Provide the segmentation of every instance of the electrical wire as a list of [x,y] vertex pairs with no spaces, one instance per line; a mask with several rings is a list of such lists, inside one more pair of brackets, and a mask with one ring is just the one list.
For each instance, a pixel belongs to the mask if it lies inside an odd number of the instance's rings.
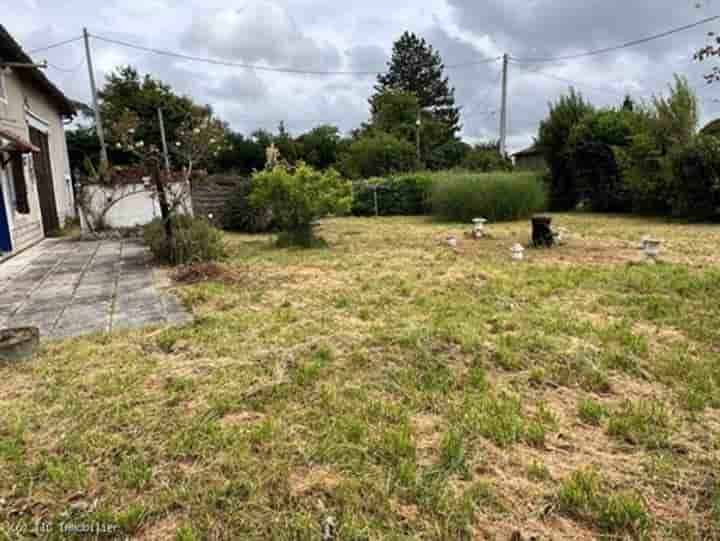
[[474,111],[478,109],[481,105],[485,105],[486,101],[493,90],[496,89],[496,86],[499,82],[502,75],[502,70],[499,70],[497,75],[495,79],[491,84],[487,90],[480,99],[476,100],[474,104],[469,108],[467,113],[463,113],[463,117],[468,116],[475,114]]
[[670,30],[614,46],[569,55],[545,58],[519,58],[511,57],[515,62],[530,63],[554,62],[581,58],[603,54],[635,46],[646,43],[697,27],[720,19],[720,15],[715,15],[690,24],[674,28]]
[[[229,67],[235,67],[245,69],[253,69],[259,71],[311,75],[331,76],[332,75],[380,75],[386,72],[384,71],[317,70],[283,67],[274,67],[251,64],[233,62],[204,57],[196,56],[143,46],[124,41],[107,38],[94,34],[89,34],[94,38],[101,41],[151,53],[193,61]],[[445,69],[455,69],[495,62],[501,58],[484,58],[479,60],[455,64],[446,65]]]
[[123,41],[106,38],[91,33],[92,37],[100,41],[164,56],[179,58],[187,60],[222,66],[256,70],[261,71],[298,74],[315,75],[378,75],[384,72],[366,71],[332,71],[310,70],[282,67],[277,68],[273,67],[240,63],[196,56],[142,46]]
[[624,95],[617,91],[607,88],[596,87],[582,82],[575,81],[549,73],[538,70],[535,70],[522,65],[517,64],[517,67],[527,72],[533,73],[544,77],[568,84],[586,88],[598,92],[609,94],[611,94],[616,97],[624,97]]
[[27,54],[33,54],[55,48],[82,40],[83,38],[82,36],[66,40],[46,46],[34,49],[27,51]]
[[52,63],[48,62],[48,66],[58,71],[66,73],[73,73],[85,65],[85,57],[83,56],[81,60],[72,68],[65,68]]

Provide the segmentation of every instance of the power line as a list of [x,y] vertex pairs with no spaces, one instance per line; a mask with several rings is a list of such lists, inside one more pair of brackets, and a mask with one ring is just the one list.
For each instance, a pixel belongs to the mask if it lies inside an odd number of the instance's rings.
[[85,63],[85,56],[72,68],[65,68],[48,62],[48,66],[58,71],[66,73],[73,73],[82,67]]
[[472,115],[479,107],[486,104],[486,101],[490,95],[490,93],[494,90],[502,75],[502,70],[498,70],[497,76],[486,91],[481,98],[476,101],[469,109],[467,113],[463,113],[464,117]]
[[609,88],[603,88],[597,87],[581,82],[579,82],[568,79],[549,73],[538,70],[531,69],[525,66],[520,65],[515,62],[512,63],[516,65],[523,70],[561,82],[590,89],[599,92],[611,94],[617,97],[624,97],[621,93]]
[[378,75],[385,72],[367,71],[334,71],[308,70],[282,67],[280,68],[224,61],[216,59],[202,57],[147,47],[126,42],[102,37],[91,33],[92,37],[100,41],[160,55],[216,65],[230,67],[236,67],[246,69],[252,69],[260,71],[314,75]]
[[[160,49],[153,48],[91,34],[92,37],[100,41],[155,54],[216,65],[271,72],[312,75],[379,75],[385,73],[385,71],[317,70],[283,67],[273,67],[251,64],[232,62],[212,58],[202,57]],[[461,63],[446,65],[446,69],[454,69],[496,62],[499,58],[484,58],[479,60]]]
[[34,49],[27,51],[27,54],[33,54],[55,48],[81,40],[83,39],[82,36],[66,40],[46,46]]
[[696,22],[643,38],[638,39],[618,45],[590,51],[569,55],[546,58],[529,58],[521,59],[512,57],[512,61],[528,63],[551,62],[569,60],[598,55],[635,46],[666,37],[681,32],[703,25],[716,20],[720,19],[720,15],[709,17]]

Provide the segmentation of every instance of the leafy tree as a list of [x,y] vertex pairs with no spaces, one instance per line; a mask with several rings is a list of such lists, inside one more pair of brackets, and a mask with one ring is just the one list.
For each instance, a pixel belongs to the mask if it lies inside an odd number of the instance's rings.
[[707,124],[700,130],[700,134],[708,136],[720,137],[720,118],[711,121]]
[[611,211],[616,212],[630,210],[632,203],[623,179],[621,168],[616,159],[616,148],[628,146],[632,136],[632,111],[606,109],[586,114],[584,118],[572,128],[568,143],[568,158],[580,197],[589,203],[593,210],[606,212]]
[[580,193],[570,164],[568,160],[568,142],[572,130],[588,113],[592,113],[594,109],[585,99],[571,87],[569,94],[560,98],[557,103],[551,103],[548,117],[540,123],[538,144],[542,150],[550,171],[549,187],[550,205],[552,210],[569,210],[574,208],[580,200]]
[[673,146],[689,144],[697,131],[699,120],[699,108],[697,98],[686,78],[674,75],[674,84],[669,87],[670,92],[668,96],[654,96],[652,102],[653,110],[651,114],[652,121],[651,126],[655,138],[661,150],[665,155]]
[[673,173],[669,201],[673,215],[680,217],[708,220],[720,220],[720,141],[713,136],[696,136],[689,144],[683,146],[674,152],[672,158],[672,165]]
[[253,188],[250,197],[251,204],[257,209],[264,209],[271,213],[275,222],[285,234],[278,240],[303,246],[311,246],[316,243],[312,228],[313,221],[328,214],[345,214],[350,211],[352,199],[350,183],[342,179],[338,173],[332,169],[321,172],[301,162],[293,172],[282,166],[277,166],[272,169],[256,172],[253,176]]
[[341,145],[341,138],[337,127],[329,125],[323,125],[314,128],[298,137],[297,142],[302,159],[308,164],[316,168],[325,169],[335,164],[338,160],[338,155]]
[[430,111],[445,127],[449,136],[453,136],[460,130],[459,115],[459,108],[455,106],[454,89],[449,84],[449,80],[444,74],[444,66],[440,54],[427,42],[413,33],[406,32],[394,43],[392,57],[388,65],[388,72],[378,76],[378,83],[375,88],[377,93],[383,93],[390,90],[407,92],[416,96],[420,106],[425,110]]
[[415,145],[384,132],[378,132],[372,135],[362,136],[351,143],[347,152],[342,161],[341,167],[344,173],[351,178],[367,178],[377,176],[386,176],[393,173],[412,171],[416,166],[416,150]]
[[157,109],[162,108],[167,139],[172,139],[181,126],[191,118],[204,118],[212,116],[211,107],[198,105],[190,97],[177,95],[169,85],[148,75],[141,77],[137,69],[130,66],[123,66],[106,76],[105,85],[98,94],[102,101],[101,110],[104,123],[109,126],[119,121],[127,111],[134,112],[140,120],[135,136],[146,143],[161,148],[161,137]]

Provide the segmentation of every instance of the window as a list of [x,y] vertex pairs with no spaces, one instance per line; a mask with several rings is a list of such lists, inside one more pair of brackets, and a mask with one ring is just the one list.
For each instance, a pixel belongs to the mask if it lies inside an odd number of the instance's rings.
[[26,181],[25,179],[23,159],[22,155],[18,153],[14,153],[12,159],[12,177],[13,181],[12,185],[14,193],[15,204],[16,212],[23,214],[27,214],[30,212],[29,205]]

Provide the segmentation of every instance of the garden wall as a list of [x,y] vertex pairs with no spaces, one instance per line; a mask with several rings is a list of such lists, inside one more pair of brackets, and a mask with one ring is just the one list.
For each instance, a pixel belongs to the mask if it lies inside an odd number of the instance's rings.
[[[99,212],[109,197],[117,196],[118,190],[122,190],[122,194],[126,195],[111,208],[106,215],[106,224],[112,228],[124,228],[147,224],[161,215],[158,199],[150,186],[140,182],[141,183],[127,183],[121,188],[110,189],[105,187],[92,185],[87,188],[90,194],[90,201],[94,212]],[[180,213],[192,212],[192,207],[189,195],[186,195],[184,203],[180,209]],[[182,183],[169,184],[169,189],[178,194],[183,188]]]

